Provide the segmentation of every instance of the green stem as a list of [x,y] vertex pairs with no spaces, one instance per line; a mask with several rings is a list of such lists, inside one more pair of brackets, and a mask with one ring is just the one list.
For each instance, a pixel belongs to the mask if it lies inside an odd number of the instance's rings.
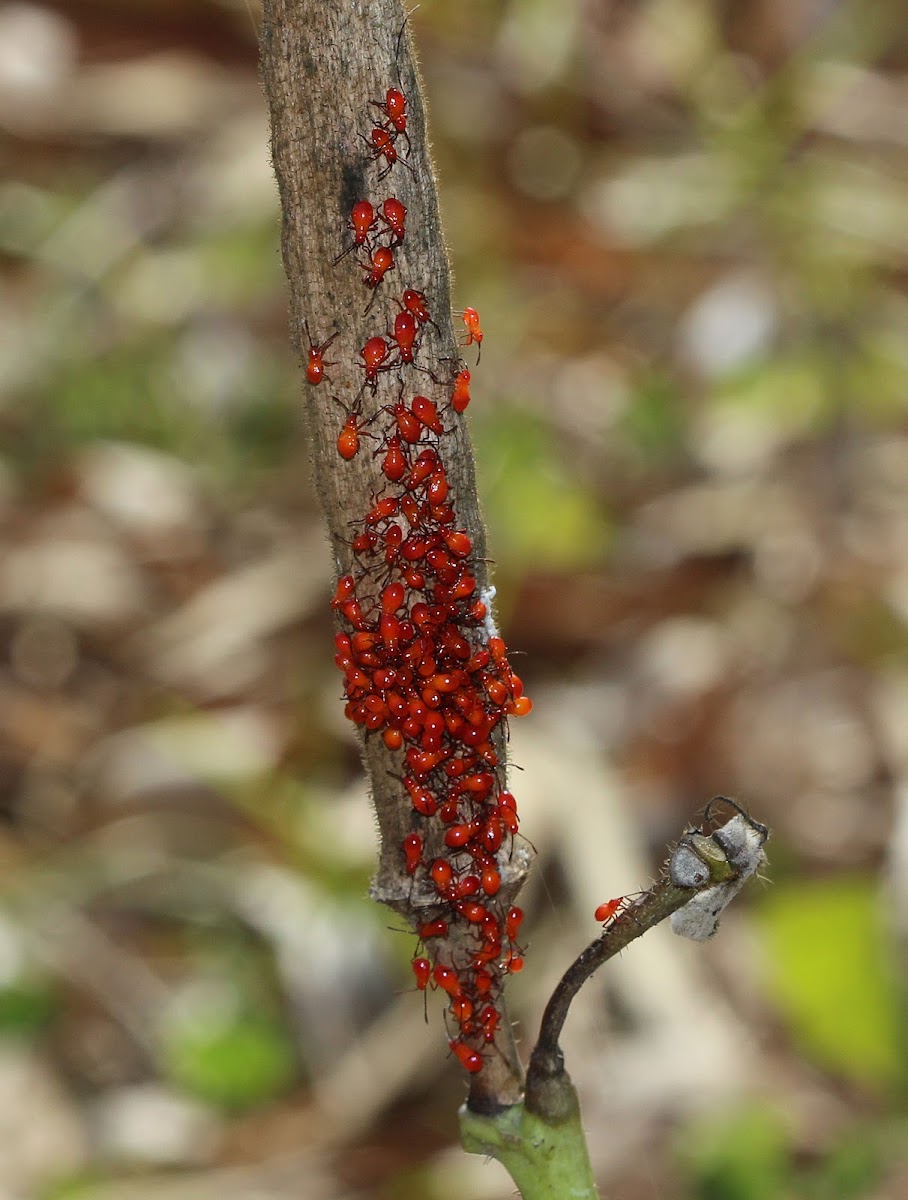
[[566,1073],[558,1079],[550,1079],[552,1107],[559,1109],[562,1115],[556,1120],[542,1118],[526,1110],[522,1102],[505,1109],[493,1116],[476,1114],[465,1106],[459,1112],[462,1144],[467,1151],[496,1159],[501,1162],[517,1186],[523,1200],[598,1200],[599,1196],[593,1175],[576,1093]]

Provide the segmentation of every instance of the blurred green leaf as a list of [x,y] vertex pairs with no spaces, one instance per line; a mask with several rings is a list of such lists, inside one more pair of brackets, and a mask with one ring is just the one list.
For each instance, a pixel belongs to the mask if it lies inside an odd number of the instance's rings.
[[0,1034],[29,1035],[37,1032],[47,1025],[56,1011],[58,998],[51,986],[44,980],[21,980],[0,989]]
[[198,1022],[174,1030],[165,1051],[166,1067],[172,1079],[189,1092],[208,1102],[230,1110],[251,1108],[276,1098],[291,1086],[297,1071],[297,1060],[294,1046],[286,1030],[278,1022],[246,1014],[208,1027]]
[[41,1191],[39,1200],[90,1200],[99,1194],[109,1180],[99,1172],[82,1172],[77,1176],[70,1176],[53,1182]]
[[649,464],[677,456],[683,443],[684,408],[677,382],[669,376],[649,371],[637,381],[632,402],[617,428],[645,457]]
[[864,331],[853,355],[846,362],[845,388],[854,399],[854,407],[867,424],[885,427],[893,421],[901,420],[904,410],[905,395],[908,388],[908,364],[905,360],[902,330],[893,330],[890,322],[883,326],[879,314],[874,312],[875,321]]
[[581,475],[571,472],[559,445],[546,424],[514,409],[500,409],[482,421],[477,447],[481,482],[491,529],[491,549],[501,565],[516,570],[527,569],[565,571],[584,567],[601,560],[610,537],[609,523]]
[[247,226],[232,226],[222,232],[202,231],[202,240],[188,245],[198,256],[200,270],[209,296],[216,305],[232,304],[248,307],[251,300],[261,297],[268,299],[284,284],[280,260],[273,250],[279,239],[278,217],[276,212],[272,219]]
[[852,878],[804,882],[777,887],[760,908],[766,942],[771,984],[775,1000],[798,1042],[820,1063],[865,1085],[893,1085],[899,1077],[899,1020],[890,949],[884,931],[877,884],[870,879]]
[[433,1173],[421,1165],[393,1172],[385,1183],[380,1192],[382,1200],[442,1200],[437,1187],[433,1186],[434,1179]]
[[786,1184],[790,1169],[786,1125],[779,1115],[764,1107],[754,1107],[739,1111],[724,1120],[717,1120],[714,1115],[685,1129],[680,1155],[692,1184],[692,1194],[699,1200],[781,1200],[788,1194]]
[[808,1175],[800,1192],[807,1200],[855,1200],[866,1195],[879,1181],[884,1169],[885,1161],[878,1130],[866,1127],[855,1131],[834,1148],[827,1158]]
[[201,413],[174,404],[170,398],[173,388],[170,339],[162,338],[123,345],[112,349],[102,358],[92,355],[69,358],[52,386],[40,421],[35,421],[29,429],[29,455],[49,458],[62,447],[103,438],[135,440],[168,451],[184,450],[188,440],[200,424],[210,424]]
[[752,1105],[719,1120],[713,1113],[686,1126],[678,1154],[690,1183],[690,1194],[700,1200],[821,1200],[859,1200],[877,1185],[889,1158],[884,1133],[879,1127],[863,1126],[848,1132],[818,1163],[799,1170],[789,1122],[772,1109]]
[[770,362],[762,362],[723,380],[715,396],[717,405],[740,406],[757,413],[761,413],[771,420],[772,427],[791,438],[817,430],[828,412],[824,366],[818,357],[811,355],[796,355],[786,358],[778,358]]

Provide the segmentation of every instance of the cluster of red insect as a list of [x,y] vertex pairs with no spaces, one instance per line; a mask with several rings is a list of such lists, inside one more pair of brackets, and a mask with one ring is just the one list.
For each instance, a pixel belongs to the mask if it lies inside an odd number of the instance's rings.
[[[417,363],[423,332],[432,321],[425,292],[408,286],[397,300],[392,332],[371,336],[358,353],[364,380],[336,441],[341,459],[355,458],[365,437],[373,445],[383,481],[352,535],[353,570],[340,578],[332,603],[340,622],[335,661],[345,678],[346,716],[402,758],[399,779],[413,811],[412,829],[400,846],[402,866],[427,901],[413,971],[418,989],[437,988],[447,993],[450,1049],[467,1071],[479,1071],[502,1023],[497,1001],[505,974],[521,970],[524,960],[517,940],[523,913],[497,896],[518,829],[516,802],[504,785],[504,766],[494,745],[509,717],[525,715],[532,706],[508,661],[504,641],[496,634],[478,585],[472,539],[459,527],[444,458],[446,439],[470,401],[470,372],[462,365],[442,380]],[[367,313],[395,264],[395,249],[406,240],[406,207],[391,196],[376,209],[368,199],[356,201],[349,216],[352,243],[341,250],[336,262],[355,252],[371,295]],[[380,181],[401,161],[397,143],[403,138],[409,154],[406,97],[391,87],[382,102],[373,102],[383,117],[365,140],[371,160],[381,163]],[[325,355],[337,335],[318,345],[310,338],[306,378],[316,386],[327,378]],[[418,393],[405,400],[407,371],[424,371],[445,394],[440,403]],[[375,398],[383,375],[394,370],[400,386],[395,401],[379,407]],[[483,335],[475,309],[462,312],[469,344],[481,345]],[[367,421],[361,408],[368,393],[376,411]]]

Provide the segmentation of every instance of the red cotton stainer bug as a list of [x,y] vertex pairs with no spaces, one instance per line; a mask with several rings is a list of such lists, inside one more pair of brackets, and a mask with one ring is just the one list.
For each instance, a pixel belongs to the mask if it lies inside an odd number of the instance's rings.
[[462,1066],[470,1073],[475,1073],[481,1071],[483,1064],[482,1056],[463,1042],[455,1040],[449,1040],[449,1047]]
[[437,331],[438,327],[432,319],[428,309],[425,293],[409,288],[403,292],[402,299],[404,308],[413,315],[420,324],[431,324]]
[[348,226],[354,233],[354,241],[334,259],[333,265],[337,265],[341,260],[354,250],[363,246],[368,246],[369,233],[377,227],[377,219],[373,205],[367,199],[355,202],[352,208]]
[[[355,457],[360,447],[360,438],[365,427],[369,422],[360,418],[359,410],[349,411],[345,422],[338,436],[336,444],[339,456],[348,461]],[[336,401],[343,406],[341,401],[334,397]]]
[[411,966],[415,979],[417,988],[422,991],[425,991],[430,981],[431,969],[431,963],[426,957],[416,957],[411,961]]
[[[400,482],[407,470],[408,460],[402,449],[400,436],[396,434],[387,439],[385,456],[382,463],[382,472],[391,482]],[[376,453],[381,453],[382,446]]]
[[454,387],[450,403],[455,412],[462,414],[470,403],[470,388],[471,374],[468,369],[462,369],[455,378]]
[[418,834],[412,833],[403,838],[402,849],[405,857],[406,869],[407,873],[413,875],[421,862],[422,854],[422,839]]
[[359,366],[365,370],[365,385],[374,393],[377,387],[378,375],[380,371],[391,369],[391,365],[385,363],[389,350],[387,342],[381,336],[374,336],[368,340],[359,352],[364,361]]
[[309,345],[307,353],[308,357],[305,375],[307,380],[310,384],[317,385],[327,378],[325,371],[326,366],[337,365],[334,363],[325,361],[324,356],[327,350],[339,335],[339,331],[335,333],[323,343],[319,344],[315,343],[309,330],[308,323],[304,321],[304,328]]
[[597,922],[604,923],[609,921],[618,911],[622,904],[624,897],[616,897],[600,905],[595,909],[594,918]]
[[383,180],[393,168],[395,164],[399,161],[411,171],[413,170],[406,161],[400,158],[394,143],[397,136],[396,132],[392,135],[388,130],[382,127],[376,127],[371,130],[369,137],[363,139],[369,148],[371,159],[376,162],[383,158],[386,164],[377,177],[379,181]]
[[394,323],[393,340],[397,344],[400,364],[412,364],[414,360],[415,346],[417,334],[417,325],[416,320],[412,313],[405,311],[396,314]]
[[384,103],[377,101],[370,101],[371,105],[379,109],[388,120],[382,124],[385,129],[393,128],[398,133],[406,132],[407,120],[406,109],[407,101],[405,95],[397,88],[387,88]]
[[391,246],[404,241],[405,234],[405,222],[407,210],[404,204],[394,197],[389,197],[383,202],[382,207],[381,219],[388,227],[392,234]]
[[594,913],[594,918],[597,922],[606,923],[610,921],[629,907],[634,894],[614,898],[598,906]]
[[475,308],[467,307],[460,314],[467,331],[466,340],[461,344],[465,347],[475,343],[478,348],[477,363],[481,360],[481,344],[484,336],[480,325],[479,313]]
[[377,297],[377,289],[382,282],[386,273],[395,269],[394,255],[390,247],[381,246],[373,253],[369,265],[361,264],[365,272],[363,281],[366,287],[373,290],[373,294],[364,311],[364,316],[369,313]]
[[395,269],[394,256],[393,251],[388,247],[380,246],[371,257],[369,266],[363,268],[366,272],[364,279],[365,285],[371,289],[376,289],[383,280],[386,273]]

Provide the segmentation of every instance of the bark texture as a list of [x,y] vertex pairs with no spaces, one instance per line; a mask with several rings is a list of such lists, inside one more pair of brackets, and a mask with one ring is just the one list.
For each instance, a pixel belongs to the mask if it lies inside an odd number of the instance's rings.
[[[424,292],[436,327],[425,325],[419,358],[442,382],[452,379],[459,352],[451,318],[450,274],[428,144],[424,107],[404,11],[398,0],[265,0],[262,39],[262,76],[272,122],[272,150],[283,215],[282,254],[288,280],[291,335],[303,366],[309,345],[303,323],[318,344],[339,333],[328,354],[330,382],[303,386],[302,404],[310,438],[313,473],[329,531],[338,578],[354,569],[350,539],[385,481],[368,439],[352,461],[341,460],[335,443],[345,417],[334,396],[350,407],[364,382],[359,351],[369,337],[388,335],[398,308],[392,300],[408,287]],[[438,896],[417,890],[402,868],[401,842],[415,828],[412,808],[400,785],[401,761],[376,737],[368,737],[363,751],[380,833],[380,856],[372,894],[414,922],[426,918]],[[369,313],[364,312],[372,294],[363,284],[363,271],[354,253],[332,265],[353,238],[347,225],[354,202],[369,198],[378,210],[381,199],[394,195],[407,206],[406,240],[395,251],[396,270],[380,285]],[[444,460],[455,499],[458,527],[467,531],[473,543],[479,589],[488,587],[485,538],[477,501],[473,456],[464,420],[456,420],[444,437]],[[399,87],[407,97],[410,152],[380,183],[377,178],[384,164],[372,161],[365,139],[382,118],[370,101],[383,101],[388,87]],[[470,1102],[483,1111],[517,1099],[520,1070],[509,1029],[475,1082]],[[529,864],[530,852],[521,850],[502,868],[502,901],[517,894]],[[380,376],[376,396],[364,395],[363,418],[398,400],[398,378],[391,372]],[[442,405],[450,398],[450,386],[422,374],[408,392],[418,391]],[[499,731],[497,745],[503,762],[506,750]]]

